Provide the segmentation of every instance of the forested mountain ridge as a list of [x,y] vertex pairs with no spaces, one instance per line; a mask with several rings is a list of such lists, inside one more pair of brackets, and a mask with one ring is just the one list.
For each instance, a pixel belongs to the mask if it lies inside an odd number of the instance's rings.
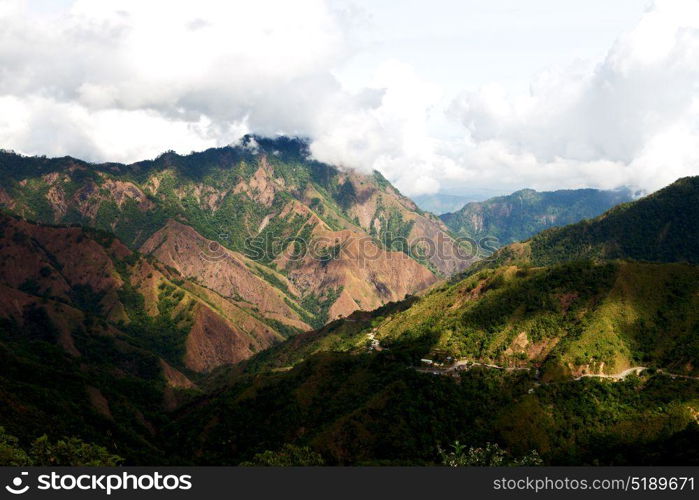
[[548,228],[568,225],[600,214],[618,204],[631,201],[632,197],[629,190],[604,191],[592,189],[562,190],[541,193],[531,189],[524,189],[508,195],[491,198],[482,202],[469,202],[458,211],[439,215],[445,224],[456,234],[477,239],[485,237],[492,237],[497,239],[500,245],[506,245],[518,241],[526,240],[535,234]]
[[699,263],[699,177],[685,177],[658,191],[638,200],[616,206],[598,217],[567,226],[544,231],[523,242],[504,247],[488,259],[473,266],[469,272],[486,267],[494,267],[509,263],[516,263],[540,266],[582,259],[628,259],[652,262],[676,262]]

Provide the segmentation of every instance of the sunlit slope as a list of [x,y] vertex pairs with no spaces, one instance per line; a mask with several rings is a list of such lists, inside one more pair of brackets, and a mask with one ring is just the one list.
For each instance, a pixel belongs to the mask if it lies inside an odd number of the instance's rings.
[[620,262],[596,264],[584,262],[545,268],[524,268],[513,266],[483,271],[462,281],[429,294],[406,311],[389,318],[378,326],[376,336],[383,344],[404,343],[409,339],[420,341],[431,355],[461,357],[508,366],[540,365],[547,369],[569,371],[575,374],[590,372],[613,373],[638,365],[671,368],[679,372],[695,373],[699,357],[699,270],[694,266],[683,264],[651,264]]

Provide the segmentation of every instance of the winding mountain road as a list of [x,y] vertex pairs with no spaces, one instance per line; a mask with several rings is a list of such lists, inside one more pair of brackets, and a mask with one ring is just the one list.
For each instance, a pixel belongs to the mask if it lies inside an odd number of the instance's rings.
[[[458,371],[466,371],[476,366],[480,366],[488,368],[512,372],[513,371],[527,371],[536,370],[536,378],[538,379],[539,373],[538,369],[531,367],[508,367],[485,363],[476,362],[466,359],[459,359],[447,367],[430,365],[413,367],[416,371],[438,375],[454,376]],[[642,366],[636,366],[627,369],[615,374],[584,374],[573,378],[572,380],[578,381],[584,378],[598,378],[609,379],[617,381],[625,380],[630,375],[639,375],[650,368]],[[376,329],[373,329],[366,335],[369,342],[369,350],[379,351],[383,350],[379,340],[375,338]],[[695,376],[676,374],[667,371],[663,369],[656,369],[656,373],[670,377],[673,379],[679,378],[693,380],[699,380],[699,376]]]
[[583,378],[602,378],[618,380],[624,380],[628,376],[632,374],[638,375],[649,368],[646,367],[639,366],[635,367],[632,367],[616,374],[585,374],[574,378],[574,380],[579,380]]
[[[509,371],[530,371],[536,369],[531,367],[506,367],[493,364],[475,362],[464,359],[456,361],[448,367],[430,366],[415,367],[416,370],[425,373],[431,373],[437,375],[443,375],[452,376],[458,371],[465,371],[475,366],[480,366],[488,368]],[[572,380],[578,381],[584,378],[598,378],[609,379],[619,381],[626,379],[629,375],[639,375],[650,368],[642,366],[635,366],[627,369],[615,374],[586,374],[575,377]],[[664,375],[674,379],[679,378],[691,380],[699,380],[699,376],[694,376],[671,373],[663,369],[656,369],[656,373]]]

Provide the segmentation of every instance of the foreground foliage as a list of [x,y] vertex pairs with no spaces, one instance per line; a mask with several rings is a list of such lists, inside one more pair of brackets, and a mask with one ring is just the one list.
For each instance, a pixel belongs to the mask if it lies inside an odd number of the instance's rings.
[[20,447],[19,440],[15,437],[6,433],[4,428],[0,426],[0,466],[100,466],[111,467],[119,465],[123,460],[118,456],[111,453],[105,448],[94,444],[87,443],[75,437],[61,439],[52,443],[45,434],[33,441],[27,450]]
[[290,444],[285,444],[280,450],[276,451],[269,450],[255,455],[250,461],[241,463],[242,466],[269,466],[276,467],[319,466],[326,465],[321,455],[308,447],[301,447]]
[[439,451],[441,458],[442,464],[451,467],[474,466],[533,466],[542,465],[543,462],[535,450],[522,457],[516,458],[511,457],[509,453],[496,444],[492,443],[488,443],[483,447],[478,448],[468,447],[456,440],[451,446],[452,451],[446,452],[440,449]]

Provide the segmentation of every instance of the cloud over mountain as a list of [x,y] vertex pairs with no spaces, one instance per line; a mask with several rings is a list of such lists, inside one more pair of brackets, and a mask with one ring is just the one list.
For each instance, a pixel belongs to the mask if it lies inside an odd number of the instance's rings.
[[[0,0],[0,146],[31,154],[72,155],[95,160],[131,161],[154,156],[169,148],[182,152],[235,142],[243,133],[305,135],[312,140],[311,151],[318,159],[366,171],[375,167],[408,194],[498,185],[504,190],[528,186],[536,188],[631,186],[651,190],[699,170],[699,12],[696,1],[657,2],[633,30],[620,36],[602,61],[545,70],[531,83],[529,95],[510,94],[497,84],[465,89],[459,96],[444,95],[443,85],[400,60],[385,60],[361,89],[347,89],[336,71],[359,50],[366,50],[371,16],[348,2],[312,0],[297,2],[195,2],[77,1],[48,10],[36,8],[31,2]],[[434,120],[451,120],[449,134],[432,126]]]

